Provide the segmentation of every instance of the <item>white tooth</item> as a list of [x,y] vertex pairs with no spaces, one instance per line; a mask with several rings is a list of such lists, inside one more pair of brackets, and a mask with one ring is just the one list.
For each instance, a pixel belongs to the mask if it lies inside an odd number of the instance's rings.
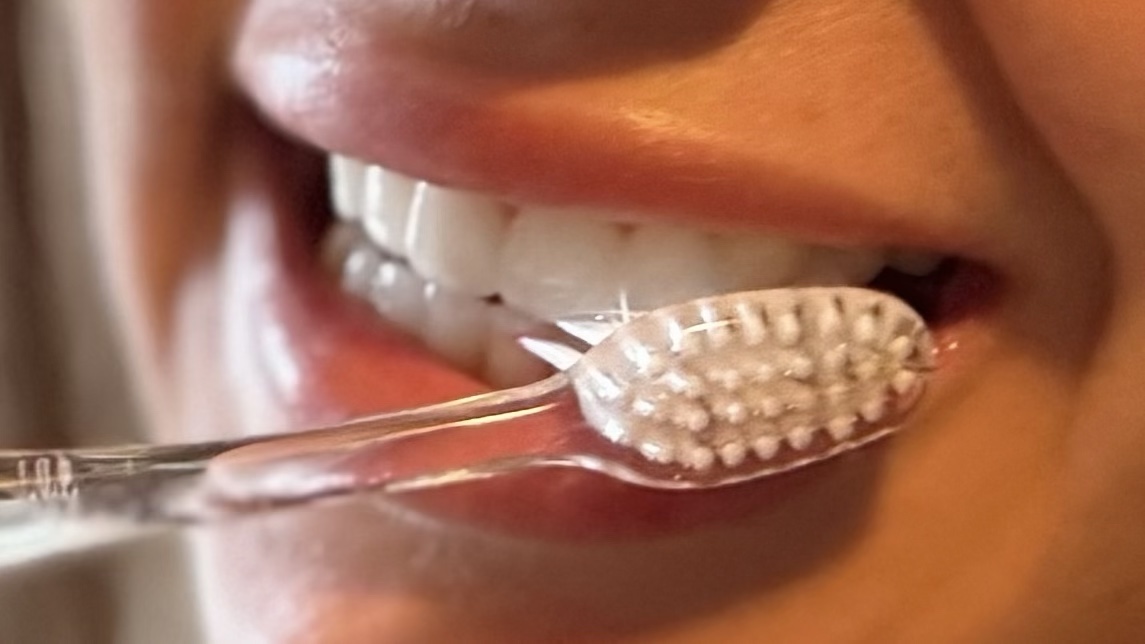
[[349,250],[342,267],[341,280],[342,287],[349,292],[359,295],[367,294],[382,262],[382,258],[377,250],[368,244],[358,244]]
[[622,281],[632,308],[651,309],[707,295],[742,290],[774,287],[787,283],[800,272],[809,255],[807,247],[764,235],[709,235],[674,226],[640,225],[632,232],[624,264]]
[[338,155],[331,155],[328,159],[328,172],[332,203],[335,213],[343,219],[353,219],[361,216],[364,185],[365,164],[350,158]]
[[517,341],[517,337],[528,332],[538,324],[501,306],[491,307],[489,335],[484,373],[484,378],[489,384],[499,388],[518,386],[541,380],[551,372],[550,368],[523,348]]
[[400,329],[420,337],[426,316],[425,282],[405,266],[395,261],[386,261],[381,265],[371,289],[370,298],[376,310]]
[[357,226],[347,225],[334,225],[321,242],[320,253],[321,265],[333,274],[342,270],[350,254],[357,246],[366,244]]
[[453,290],[479,296],[489,296],[497,292],[500,252],[509,213],[508,206],[494,199],[464,191],[425,184],[419,187],[411,208],[406,236],[411,265],[427,280]]
[[715,237],[715,259],[720,282],[719,289],[723,292],[772,288],[788,284],[801,273],[812,256],[809,247],[766,235],[756,234],[745,234],[735,235],[723,234]]
[[586,217],[583,212],[570,209],[523,208],[508,227],[500,265],[500,292],[504,300],[518,309],[543,319],[552,319],[577,312],[614,309],[618,307],[617,265],[622,255],[624,237],[619,226]]
[[773,397],[764,397],[756,401],[756,406],[764,418],[769,419],[774,419],[782,415],[784,410],[781,402],[777,399]]
[[621,286],[626,292],[629,306],[638,310],[653,309],[715,293],[719,286],[713,273],[717,259],[711,237],[678,227],[655,225],[639,225],[632,232],[625,251],[620,280]]
[[934,271],[943,260],[942,255],[917,251],[896,251],[891,253],[888,261],[889,267],[906,274],[916,276],[924,276]]
[[844,285],[863,285],[868,283],[885,267],[885,256],[883,252],[866,249],[848,249],[817,247],[810,251],[811,256],[795,283],[819,286]]
[[365,179],[363,226],[372,240],[393,255],[400,257],[407,257],[406,232],[411,203],[414,193],[414,181],[404,176],[377,166],[368,166],[365,172]]
[[457,366],[471,373],[477,373],[485,364],[485,348],[488,337],[490,305],[482,300],[430,284],[426,288],[425,293],[428,315],[422,337],[427,346]]

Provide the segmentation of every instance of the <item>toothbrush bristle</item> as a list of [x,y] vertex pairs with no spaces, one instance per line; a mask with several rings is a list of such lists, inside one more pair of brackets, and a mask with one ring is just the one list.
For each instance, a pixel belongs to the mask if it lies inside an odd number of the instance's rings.
[[717,296],[661,309],[631,321],[588,352],[570,373],[586,420],[595,427],[607,427],[610,440],[634,448],[651,461],[681,465],[694,470],[757,467],[795,452],[803,461],[818,451],[836,453],[849,441],[861,444],[864,433],[900,419],[917,401],[924,375],[932,366],[934,348],[923,319],[906,304],[887,294],[856,287],[782,289]]

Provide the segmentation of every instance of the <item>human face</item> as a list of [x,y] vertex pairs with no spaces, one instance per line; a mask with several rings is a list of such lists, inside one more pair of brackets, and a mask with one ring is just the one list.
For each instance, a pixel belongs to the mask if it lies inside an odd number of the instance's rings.
[[159,439],[194,440],[303,427],[361,413],[451,398],[483,389],[482,381],[444,363],[327,279],[316,250],[325,227],[322,156],[335,151],[440,185],[518,202],[621,213],[632,228],[667,223],[726,234],[776,235],[805,244],[935,252],[955,258],[975,276],[957,319],[936,317],[949,350],[923,407],[896,440],[811,470],[716,494],[668,495],[637,491],[583,474],[542,472],[404,500],[363,502],[248,521],[195,536],[194,558],[208,631],[218,641],[714,641],[984,640],[1027,641],[1140,632],[1144,563],[1135,546],[1145,532],[1134,491],[1145,482],[1143,404],[1136,394],[1145,337],[1145,243],[1145,57],[1138,55],[1145,19],[1129,2],[826,0],[651,2],[484,0],[465,2],[225,0],[153,3],[108,0],[70,3],[86,95],[85,122],[99,241],[132,362]]

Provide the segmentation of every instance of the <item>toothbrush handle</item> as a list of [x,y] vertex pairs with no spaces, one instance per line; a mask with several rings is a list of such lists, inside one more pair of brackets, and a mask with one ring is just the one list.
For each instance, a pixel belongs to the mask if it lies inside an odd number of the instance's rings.
[[[264,499],[245,499],[243,504],[213,506],[205,488],[205,476],[212,459],[231,452],[243,453],[243,448],[253,448],[266,462],[256,461],[261,475],[296,465],[299,459],[314,460],[342,457],[363,446],[376,447],[397,439],[414,438],[453,428],[512,426],[503,419],[551,405],[567,382],[560,373],[544,381],[516,389],[492,392],[456,401],[358,419],[330,428],[232,441],[178,445],[134,445],[115,448],[38,451],[0,451],[0,568],[141,536],[161,528],[223,520],[229,517],[303,503],[315,498],[352,493],[357,490],[334,487],[319,491],[303,486],[297,494]],[[371,481],[369,490],[385,490],[385,481]]]
[[0,452],[0,569],[139,537],[156,531],[161,527],[187,522],[190,517],[181,517],[169,502],[198,481],[210,457],[230,449],[233,444],[220,442],[182,446],[130,446],[99,451],[90,450],[27,452]]

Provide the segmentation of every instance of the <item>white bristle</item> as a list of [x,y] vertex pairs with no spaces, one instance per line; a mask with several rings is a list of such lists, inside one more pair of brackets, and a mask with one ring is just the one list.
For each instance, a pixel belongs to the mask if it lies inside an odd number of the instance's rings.
[[743,383],[743,376],[736,369],[728,367],[716,367],[709,370],[706,374],[707,381],[726,391],[735,391],[739,390]]
[[660,382],[674,392],[690,398],[697,398],[707,393],[707,389],[702,380],[694,375],[677,369],[666,372],[660,379]]
[[742,464],[746,460],[747,450],[743,443],[734,442],[723,445],[718,449],[718,455],[723,464],[728,467],[736,467]]
[[811,377],[815,372],[815,366],[813,361],[809,358],[805,356],[800,355],[793,358],[788,369],[788,376],[801,380],[805,380]]
[[883,418],[885,411],[885,401],[879,397],[865,402],[859,409],[859,413],[862,419],[869,423],[877,422]]
[[888,351],[896,360],[904,361],[912,355],[914,350],[914,343],[911,338],[904,336],[899,336],[892,340],[888,345]]
[[676,401],[674,406],[669,414],[669,417],[675,425],[688,431],[693,433],[702,431],[707,428],[711,421],[709,414],[700,405],[687,401]]
[[875,341],[877,337],[877,322],[873,312],[868,312],[859,316],[855,322],[852,329],[852,338],[857,342],[861,344],[869,344]]
[[765,384],[772,380],[775,376],[776,371],[774,366],[765,362],[760,362],[751,373],[751,380],[756,383]]
[[771,436],[762,436],[753,441],[752,448],[755,453],[760,459],[765,461],[774,457],[779,451],[781,444],[778,438]]
[[818,320],[819,330],[823,336],[830,336],[837,333],[842,329],[843,323],[842,314],[835,305],[831,303],[821,309]]
[[640,443],[638,448],[641,454],[646,458],[652,461],[665,464],[673,463],[674,457],[674,453],[672,445],[662,440],[648,439]]
[[719,296],[638,316],[591,350],[568,372],[588,421],[616,442],[632,446],[651,461],[676,463],[696,471],[738,467],[752,451],[762,462],[784,457],[784,442],[797,453],[801,464],[840,451],[817,448],[816,433],[825,432],[833,446],[858,444],[894,411],[897,416],[918,399],[908,394],[921,390],[922,369],[929,367],[933,347],[922,319],[902,302],[886,294],[862,289],[841,287],[774,290]]
[[849,438],[854,434],[855,426],[853,419],[848,417],[840,416],[832,419],[827,423],[826,428],[828,432],[835,441],[843,441]]
[[845,347],[834,347],[825,352],[821,360],[820,367],[825,378],[836,378],[842,373],[847,363],[847,357]]
[[906,370],[899,370],[892,378],[891,385],[896,394],[904,395],[913,390],[919,379],[918,373]]
[[738,302],[735,308],[736,315],[744,345],[750,347],[758,345],[765,340],[767,335],[766,328],[763,323],[761,313],[759,309],[747,302]]
[[793,347],[798,343],[802,334],[802,327],[794,312],[786,312],[777,317],[775,324],[775,334],[777,339],[781,346],[788,347]]
[[793,449],[798,450],[803,450],[810,446],[814,439],[814,429],[806,426],[797,426],[789,431],[787,435],[787,440]]

